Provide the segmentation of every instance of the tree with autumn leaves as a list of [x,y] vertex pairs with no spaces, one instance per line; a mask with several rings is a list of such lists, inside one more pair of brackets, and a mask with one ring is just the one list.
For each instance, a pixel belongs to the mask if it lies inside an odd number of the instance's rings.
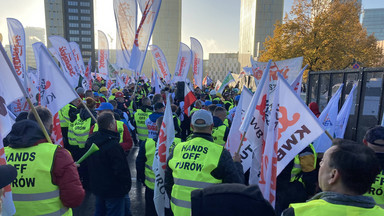
[[335,1],[325,4],[324,1],[308,0],[295,0],[294,4],[290,13],[285,15],[284,22],[275,24],[274,36],[267,38],[264,44],[265,50],[262,51],[259,61],[267,61],[271,59],[275,61],[303,56],[304,60],[303,65],[308,64],[309,71],[319,71],[344,69],[350,66],[353,61],[361,62],[364,67],[378,66],[377,64],[383,57],[381,49],[377,47],[377,43],[376,38],[372,35],[367,35],[366,29],[359,23],[360,7],[353,1],[349,1],[342,3]]

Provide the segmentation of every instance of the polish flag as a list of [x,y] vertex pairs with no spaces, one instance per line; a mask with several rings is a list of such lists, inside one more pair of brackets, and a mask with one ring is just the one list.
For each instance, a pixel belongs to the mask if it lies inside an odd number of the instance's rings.
[[186,86],[185,84],[184,91],[184,111],[185,115],[189,116],[190,114],[190,106],[197,100],[193,93],[187,84]]

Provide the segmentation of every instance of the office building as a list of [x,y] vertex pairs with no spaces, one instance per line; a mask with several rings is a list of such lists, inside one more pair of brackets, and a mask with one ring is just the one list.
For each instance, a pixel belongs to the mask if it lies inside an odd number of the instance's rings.
[[250,65],[250,56],[258,57],[261,50],[263,50],[263,44],[268,36],[273,36],[274,24],[278,21],[282,22],[284,4],[284,0],[241,0],[240,17],[239,49],[239,60],[241,67],[248,66]]
[[236,73],[237,75],[240,71],[240,64],[238,60],[238,53],[210,53],[209,55],[208,68],[207,74],[215,81],[219,80],[222,81],[228,73],[229,72]]
[[381,8],[377,9],[365,9],[363,15],[363,20],[362,24],[367,30],[368,35],[374,34],[374,35],[378,41],[384,40],[384,8]]
[[94,19],[93,0],[45,0],[46,29],[47,33],[47,37],[54,35],[58,35],[64,37],[68,41],[72,41],[78,43],[80,47],[84,61],[87,62],[89,58],[95,59],[94,34]]

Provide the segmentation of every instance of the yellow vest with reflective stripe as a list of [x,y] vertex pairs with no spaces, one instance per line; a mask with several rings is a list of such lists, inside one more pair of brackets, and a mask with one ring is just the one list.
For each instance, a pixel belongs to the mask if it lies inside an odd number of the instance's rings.
[[65,106],[60,110],[59,111],[60,126],[63,127],[69,127],[70,120],[69,113],[70,107],[72,107],[76,108],[75,106],[71,104],[68,104]]
[[115,95],[111,95],[108,99],[108,101],[114,100],[115,99]]
[[5,147],[5,153],[7,156],[7,162],[12,165],[17,169],[18,173],[16,180],[11,184],[12,188],[13,198],[16,210],[16,215],[26,216],[27,215],[72,215],[72,210],[63,205],[60,199],[59,187],[53,184],[51,174],[55,153],[58,146],[50,143],[42,143],[35,146],[24,148],[15,148]]
[[218,144],[224,147],[226,141],[224,141],[224,137],[225,133],[227,127],[224,125],[220,125],[222,126],[216,127],[214,128],[212,132],[212,136],[214,140],[214,143]]
[[155,175],[152,169],[152,165],[154,160],[154,157],[156,149],[156,143],[153,139],[149,138],[146,141],[145,145],[145,149],[146,155],[145,153],[146,158],[145,167],[145,185],[149,188],[153,190],[154,190],[155,182]]
[[169,153],[171,153],[176,145],[182,142],[181,139],[182,138],[175,137],[169,149]]
[[91,117],[87,118],[86,120],[82,120],[79,113],[78,115],[77,113],[77,119],[72,123],[70,123],[68,130],[68,141],[70,145],[78,146],[80,148],[84,148],[85,146],[86,141],[88,138],[91,126],[91,121],[92,121]]
[[375,202],[383,208],[384,208],[384,170],[382,170],[376,177],[375,181],[371,186],[370,190],[365,194],[363,195],[368,196],[369,196],[374,198]]
[[139,140],[144,141],[147,139],[148,135],[148,129],[145,123],[146,120],[152,112],[147,111],[145,112],[140,109],[138,109],[136,113],[134,115],[134,119],[136,123],[136,128]]
[[[124,128],[124,123],[121,121],[116,121],[118,133],[120,134],[120,138],[119,143],[122,143],[123,142]],[[97,122],[94,126],[93,132],[94,132],[98,131],[98,126]]]
[[229,127],[229,123],[228,119],[225,119],[223,122],[223,124],[227,127]]
[[[301,176],[298,176],[302,170],[301,167],[301,165],[299,155],[296,155],[294,158],[294,164],[291,173],[291,177],[290,182],[292,182],[296,180],[296,179],[301,182],[303,183],[302,180]],[[308,146],[311,148],[312,152],[314,155],[315,160],[314,161],[314,168],[316,168],[317,160],[317,154],[314,147],[311,142],[311,144]]]
[[375,216],[384,215],[384,210],[378,206],[371,208],[363,208],[359,207],[336,204],[329,203],[322,199],[318,199],[304,203],[298,203],[289,205],[294,209],[295,216],[352,216]]
[[191,193],[193,190],[205,188],[214,184],[222,183],[222,180],[217,179],[212,176],[211,173],[218,165],[219,160],[223,151],[223,147],[218,145],[203,138],[197,137],[185,142],[183,142],[176,145],[173,152],[173,158],[168,163],[169,166],[173,171],[174,184],[172,189],[171,200],[171,207],[175,216],[185,216],[191,214]]
[[195,108],[192,108],[191,112],[190,110],[190,115],[191,115],[195,112],[201,109],[198,109],[194,107]]

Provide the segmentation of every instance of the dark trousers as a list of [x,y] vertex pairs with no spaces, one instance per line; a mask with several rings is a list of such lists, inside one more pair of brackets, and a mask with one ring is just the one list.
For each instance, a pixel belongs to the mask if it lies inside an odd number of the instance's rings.
[[154,197],[154,190],[150,189],[151,188],[146,187],[145,192],[145,216],[157,216],[157,214],[154,203],[153,199]]
[[105,198],[100,196],[96,196],[96,199],[95,216],[125,216],[125,212],[126,208],[125,203],[125,197],[111,198]]

